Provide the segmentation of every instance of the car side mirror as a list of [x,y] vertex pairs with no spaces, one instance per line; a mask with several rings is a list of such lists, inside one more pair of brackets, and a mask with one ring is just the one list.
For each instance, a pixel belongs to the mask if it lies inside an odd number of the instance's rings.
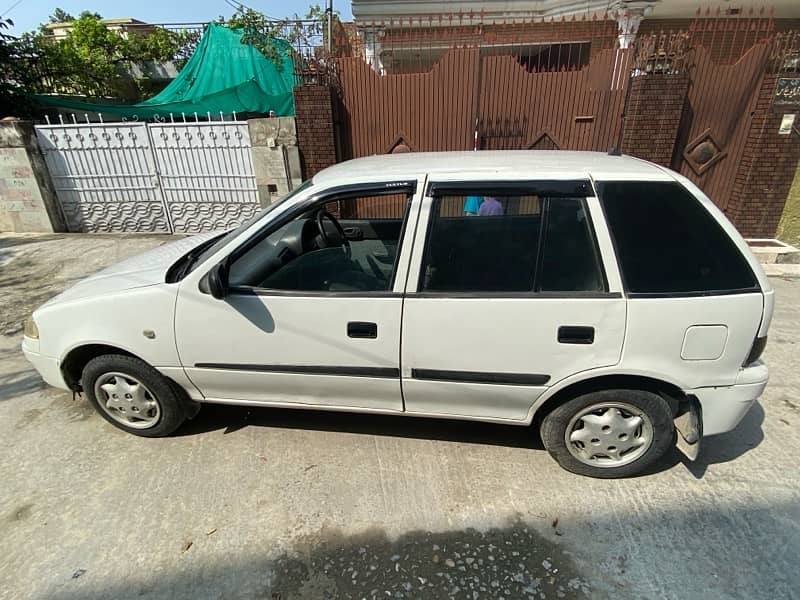
[[217,300],[221,300],[226,297],[228,290],[228,265],[225,260],[211,269],[206,276],[208,292]]

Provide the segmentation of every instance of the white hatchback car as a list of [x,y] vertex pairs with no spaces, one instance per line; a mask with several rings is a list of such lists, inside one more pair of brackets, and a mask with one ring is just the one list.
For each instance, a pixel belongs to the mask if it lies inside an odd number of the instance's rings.
[[192,236],[125,261],[79,283],[36,310],[25,327],[23,351],[50,385],[84,393],[103,417],[125,431],[144,436],[169,435],[204,402],[368,412],[538,426],[545,448],[569,471],[600,477],[628,476],[651,466],[674,442],[693,459],[701,437],[731,431],[766,387],[768,370],[760,360],[775,301],[768,280],[743,239],[710,200],[685,177],[636,158],[577,152],[487,152],[398,154],[353,160],[325,170],[233,231]]

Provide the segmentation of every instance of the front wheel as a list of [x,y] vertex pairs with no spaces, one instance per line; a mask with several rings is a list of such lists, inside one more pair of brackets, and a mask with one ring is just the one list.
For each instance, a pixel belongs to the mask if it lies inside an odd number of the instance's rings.
[[555,408],[543,420],[540,431],[542,440],[547,450],[563,468],[574,473],[600,478],[626,477],[640,473],[662,457],[674,441],[673,415],[669,405],[661,396],[651,392],[639,390],[602,390],[581,395]]
[[134,357],[122,355],[104,355],[93,359],[85,366],[82,376],[82,385],[90,402],[103,418],[124,431],[144,437],[159,437],[171,434],[182,424],[186,417],[176,390],[170,381],[148,364]]

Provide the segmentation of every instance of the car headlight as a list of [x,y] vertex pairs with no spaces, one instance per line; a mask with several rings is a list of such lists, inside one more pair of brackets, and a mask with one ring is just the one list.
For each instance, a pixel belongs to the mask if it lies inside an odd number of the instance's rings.
[[38,328],[32,316],[25,320],[23,330],[24,336],[33,339],[39,339],[39,333]]

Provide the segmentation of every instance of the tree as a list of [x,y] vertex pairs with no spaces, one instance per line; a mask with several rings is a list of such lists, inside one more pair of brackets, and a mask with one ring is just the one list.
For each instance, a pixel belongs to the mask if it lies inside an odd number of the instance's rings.
[[57,8],[50,19],[71,19],[71,28],[63,39],[54,39],[51,30],[43,26],[35,33],[24,34],[23,41],[35,49],[50,75],[48,92],[94,96],[109,96],[135,100],[141,99],[142,89],[126,73],[131,63],[160,62],[185,59],[191,52],[188,48],[197,42],[199,34],[192,32],[172,32],[159,27],[144,34],[129,32],[126,37],[106,27],[99,14],[84,10],[77,19]]
[[73,16],[60,8],[56,8],[52,14],[49,18],[49,23],[57,23],[70,22],[75,20]]
[[13,105],[13,99],[15,88],[15,84],[13,70],[15,56],[13,38],[3,31],[14,25],[12,20],[0,18],[0,118],[6,116]]
[[34,108],[30,100],[19,93],[32,81],[32,73],[36,73],[37,58],[26,51],[26,47],[19,40],[3,31],[14,25],[12,19],[0,19],[0,118],[7,116],[30,117]]
[[[51,29],[43,23],[37,31],[25,33],[18,39],[5,39],[0,26],[0,91],[7,97],[11,88],[37,93],[54,93],[90,96],[107,96],[135,100],[152,91],[145,81],[133,81],[129,74],[132,64],[174,62],[179,66],[191,56],[201,35],[201,31],[175,31],[157,27],[146,30],[131,30],[122,35],[107,28],[98,12],[83,11],[77,18],[57,7],[49,18],[50,23],[69,22],[71,26],[63,38],[56,39]],[[251,44],[278,65],[284,65],[285,53],[293,52],[273,42],[274,38],[286,40],[295,50],[293,59],[299,54],[307,61],[320,46],[328,14],[317,5],[312,5],[303,20],[295,14],[292,19],[274,20],[255,10],[237,3],[234,13],[227,19],[221,16],[218,21],[230,27],[244,29],[242,42]],[[138,72],[150,72],[145,68]]]
[[184,30],[174,31],[158,27],[145,34],[130,33],[126,40],[122,51],[125,59],[131,62],[137,62],[154,61],[159,62],[174,61],[180,64],[189,58],[201,35],[200,31],[190,31]]
[[[253,45],[265,56],[273,60],[278,66],[282,65],[280,53],[272,42],[272,39],[282,39],[288,42],[295,50],[310,55],[312,49],[319,49],[322,45],[324,34],[327,29],[328,13],[317,4],[311,5],[303,18],[296,14],[291,18],[274,20],[255,10],[240,3],[235,3],[235,13],[227,19],[221,17],[217,20],[229,27],[243,30],[242,43]],[[338,11],[332,17],[338,20]]]
[[64,78],[65,87],[77,90],[84,95],[112,95],[118,88],[120,76],[116,67],[116,62],[120,57],[124,46],[122,37],[107,28],[95,14],[83,13],[80,17],[72,22],[72,27],[65,39],[56,41],[49,48],[45,46],[50,62],[50,69]]

